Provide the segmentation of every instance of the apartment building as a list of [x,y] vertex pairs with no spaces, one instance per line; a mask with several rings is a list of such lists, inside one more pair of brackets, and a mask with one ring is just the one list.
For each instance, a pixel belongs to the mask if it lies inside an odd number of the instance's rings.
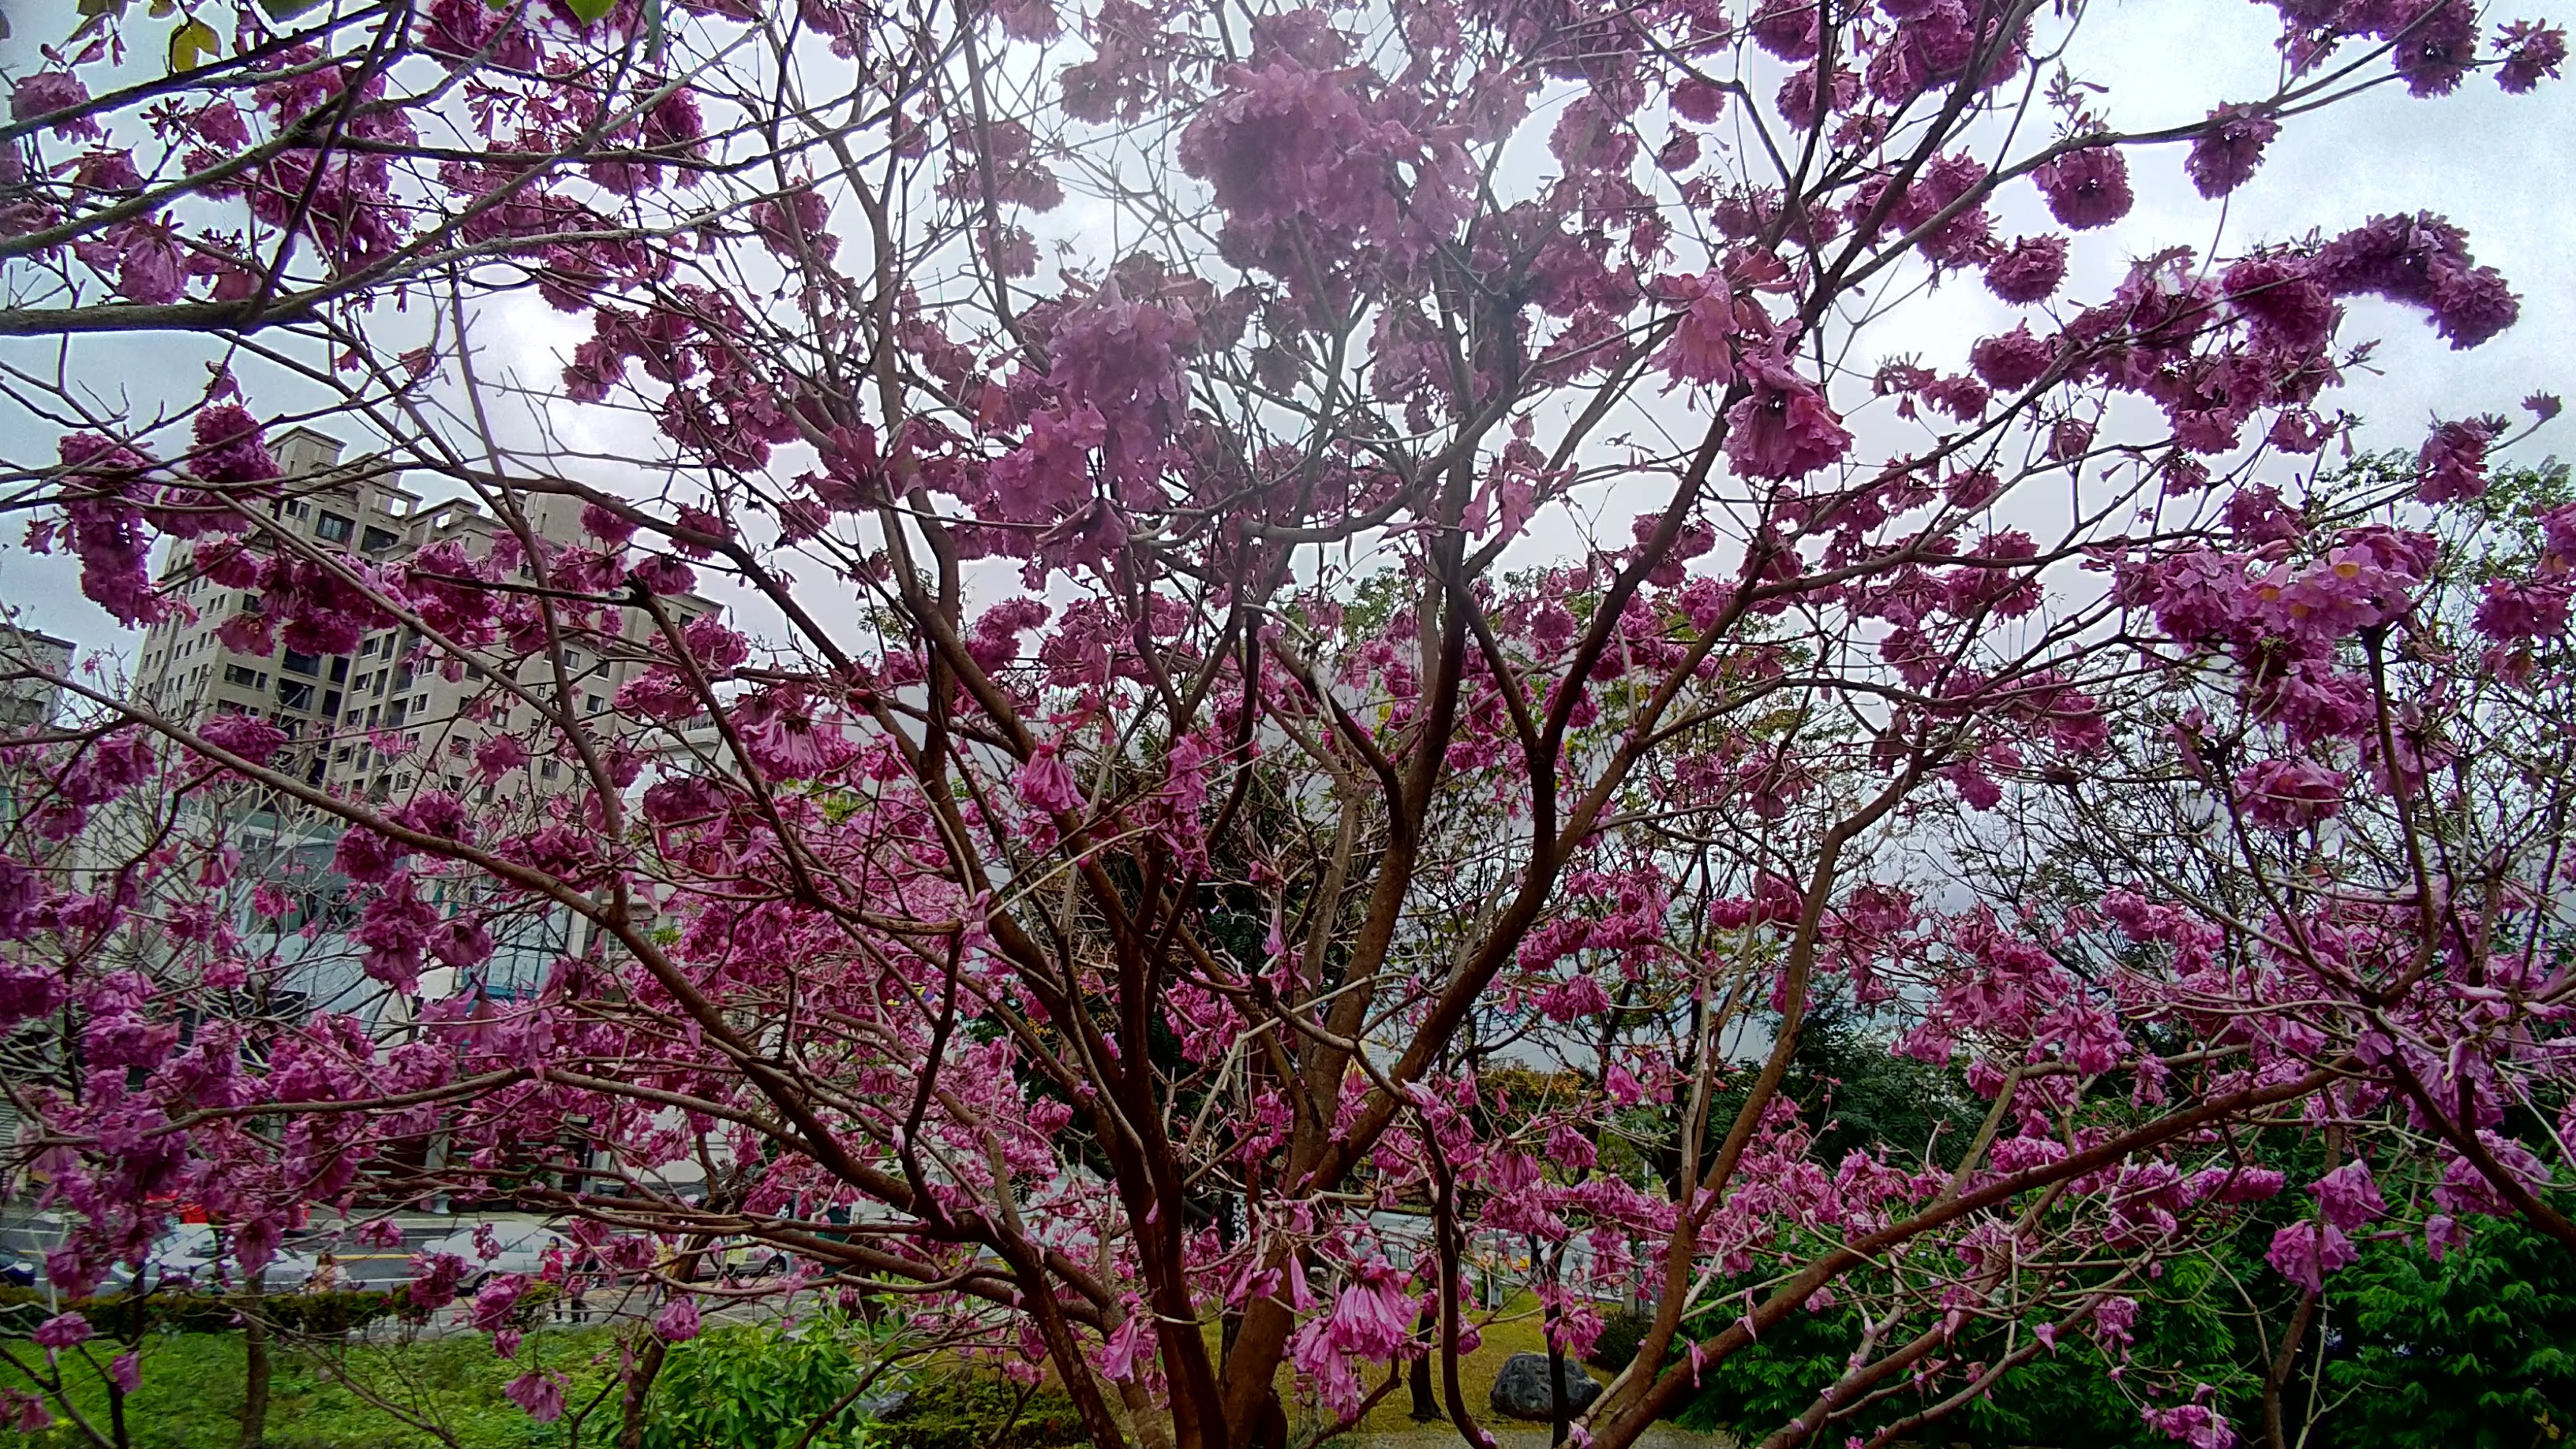
[[[462,667],[426,656],[418,632],[402,626],[368,633],[352,653],[314,656],[281,646],[263,655],[231,648],[220,634],[226,619],[259,606],[257,595],[223,589],[194,572],[192,544],[175,545],[162,574],[191,609],[148,629],[134,675],[133,697],[177,719],[193,719],[224,711],[259,714],[284,729],[294,742],[289,760],[307,782],[379,800],[404,798],[417,788],[442,788],[458,793],[546,795],[574,783],[574,765],[556,750],[531,747],[531,761],[509,778],[478,780],[471,766],[476,748],[497,732],[542,741],[534,708],[522,700],[506,708],[495,683],[506,675],[531,687],[549,706],[558,699],[550,657],[510,661],[495,653]],[[271,516],[297,535],[385,566],[439,543],[460,540],[471,555],[487,555],[505,529],[469,499],[427,503],[377,459],[341,460],[342,442],[309,429],[295,429],[272,444],[287,480]],[[642,609],[622,608],[616,633],[568,642],[562,660],[573,710],[615,729],[610,707],[618,689],[643,668],[657,625]],[[522,504],[531,531],[551,545],[583,545],[577,501],[539,494]],[[684,596],[666,601],[673,618],[683,624],[717,608],[706,599]]]
[[60,715],[63,690],[57,681],[69,670],[74,652],[73,642],[0,621],[0,740],[22,737],[52,725]]
[[[222,712],[255,713],[286,730],[292,742],[278,764],[335,796],[384,803],[440,790],[477,805],[534,805],[548,795],[589,785],[578,758],[535,707],[568,708],[612,740],[632,727],[612,709],[617,690],[644,668],[659,627],[649,613],[629,606],[607,611],[615,623],[565,638],[560,657],[570,697],[556,687],[554,656],[493,648],[459,661],[439,656],[407,625],[369,631],[349,653],[313,656],[280,646],[262,654],[232,648],[221,633],[228,618],[260,607],[257,594],[221,588],[195,572],[193,545],[180,541],[163,563],[162,580],[191,607],[147,630],[133,679],[131,697],[183,722]],[[329,867],[341,831],[332,819],[293,800],[263,793],[214,801],[253,874],[287,889],[298,905],[288,917],[266,923],[277,956],[296,963],[285,982],[313,1006],[356,1011],[382,1029],[399,1030],[411,1011],[360,974],[344,932],[354,916],[345,885]],[[507,529],[470,499],[427,502],[378,458],[343,460],[340,440],[299,428],[271,443],[286,478],[271,516],[294,535],[382,566],[394,566],[439,543],[460,542],[470,556],[488,557]],[[423,977],[423,996],[432,999],[470,989],[504,997],[533,987],[556,958],[587,949],[586,931],[559,909],[500,930],[495,957],[468,982],[441,968]],[[575,499],[530,495],[520,505],[532,534],[554,547],[589,547]],[[498,772],[477,768],[479,747],[499,733],[516,737],[525,748],[526,763]],[[712,601],[685,594],[660,600],[676,624],[716,611]],[[528,698],[511,697],[504,680],[524,685]]]

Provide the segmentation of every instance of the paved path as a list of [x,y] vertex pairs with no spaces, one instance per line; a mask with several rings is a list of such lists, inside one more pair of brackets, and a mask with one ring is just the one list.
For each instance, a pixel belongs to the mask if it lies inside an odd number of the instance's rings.
[[[1452,1425],[1429,1425],[1417,1430],[1351,1434],[1333,1442],[1347,1449],[1466,1449],[1465,1441]],[[1635,1442],[1636,1449],[1736,1449],[1736,1441],[1729,1435],[1700,1435],[1660,1421],[1646,1429]],[[1502,1449],[1550,1449],[1551,1433],[1546,1426],[1487,1428]]]

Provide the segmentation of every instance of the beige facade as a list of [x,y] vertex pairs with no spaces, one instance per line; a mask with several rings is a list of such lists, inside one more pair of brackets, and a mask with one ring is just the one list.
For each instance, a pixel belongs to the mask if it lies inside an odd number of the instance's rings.
[[[369,632],[350,653],[317,656],[279,647],[262,656],[230,648],[219,635],[223,623],[258,600],[194,574],[192,545],[181,543],[165,564],[164,578],[191,610],[148,629],[134,676],[134,698],[178,719],[198,719],[223,711],[260,714],[289,732],[293,767],[311,783],[378,800],[409,798],[416,790],[443,789],[467,798],[551,794],[581,779],[578,755],[563,747],[560,729],[539,729],[539,706],[569,709],[591,731],[614,735],[616,690],[643,669],[658,626],[641,608],[617,608],[615,630],[566,638],[560,651],[564,688],[558,689],[552,652],[517,658],[500,648],[475,652],[470,666],[435,656],[408,625]],[[278,524],[313,542],[388,567],[433,545],[456,539],[475,556],[487,556],[504,529],[469,499],[428,504],[372,459],[340,463],[341,442],[300,428],[279,438],[273,449],[290,480],[271,511]],[[538,494],[522,504],[531,532],[554,546],[596,545],[582,534],[576,500]],[[498,732],[516,736],[528,745],[529,763],[488,779],[474,769],[476,749]],[[708,600],[685,595],[664,602],[677,624],[716,610]],[[534,697],[512,699],[499,684],[507,672]]]
[[73,642],[0,622],[0,739],[22,737],[52,725],[60,715],[63,690],[56,681],[70,670],[74,649]]

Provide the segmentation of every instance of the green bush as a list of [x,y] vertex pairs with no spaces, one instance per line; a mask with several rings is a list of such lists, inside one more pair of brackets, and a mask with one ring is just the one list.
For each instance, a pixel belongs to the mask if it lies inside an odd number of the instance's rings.
[[2343,1350],[2328,1364],[2328,1383],[2342,1397],[2334,1443],[2376,1449],[2514,1449],[2559,1441],[2576,1422],[2576,1257],[2521,1220],[2471,1219],[2472,1240],[2436,1265],[2415,1238],[2370,1243],[2359,1262],[2332,1282],[2345,1322]]
[[881,1449],[1045,1449],[1087,1443],[1090,1438],[1069,1395],[1059,1388],[1018,1386],[991,1374],[957,1373],[924,1382],[876,1430],[873,1437]]
[[644,1449],[793,1449],[826,1414],[832,1417],[812,1437],[812,1449],[852,1449],[873,1441],[864,1404],[843,1402],[859,1384],[872,1348],[866,1333],[846,1318],[827,1313],[784,1330],[773,1323],[716,1327],[669,1350],[653,1386]]
[[1653,1320],[1653,1312],[1623,1307],[1605,1317],[1602,1329],[1585,1361],[1594,1368],[1615,1374],[1625,1369],[1634,1359]]

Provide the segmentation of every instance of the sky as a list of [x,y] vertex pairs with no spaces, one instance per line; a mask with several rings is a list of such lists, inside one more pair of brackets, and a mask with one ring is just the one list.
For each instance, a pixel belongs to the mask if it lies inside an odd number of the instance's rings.
[[[2483,74],[2443,101],[2417,102],[2390,85],[2288,125],[2256,176],[2221,209],[2199,199],[2182,176],[2180,147],[2131,158],[2139,205],[2124,223],[2079,242],[2070,291],[2098,297],[2116,283],[2128,259],[2178,242],[2230,251],[2320,228],[2335,232],[2382,213],[2432,209],[2465,228],[2478,259],[2503,270],[2523,299],[2519,324],[2479,350],[2454,353],[2412,314],[2368,298],[2354,301],[2344,334],[2381,336],[2376,375],[2354,375],[2337,402],[2365,417],[2365,444],[2412,447],[2432,418],[2512,411],[2526,393],[2576,393],[2567,340],[2576,329],[2576,282],[2569,278],[2576,227],[2576,92],[2564,81],[2527,96],[2506,96]],[[2271,9],[2230,0],[2097,3],[2086,17],[2067,63],[2082,78],[2107,87],[2098,107],[2119,127],[2138,131],[2198,119],[2216,104],[2268,94],[2276,83],[2269,44],[2279,22]],[[81,596],[70,560],[29,555],[13,522],[0,529],[0,598],[23,624],[74,639],[86,650],[129,655],[138,639]],[[161,338],[81,338],[69,352],[71,371],[103,390],[178,398],[204,385],[203,358]],[[1968,340],[2011,327],[2015,314],[1969,281],[1918,298],[1880,335],[1883,352],[1915,351],[1955,368]],[[511,301],[479,329],[487,365],[548,379],[588,326],[527,299]],[[38,5],[10,5],[17,35],[0,45],[0,68],[20,74],[35,62],[31,44],[55,31]],[[51,431],[0,408],[1,454],[34,458]],[[2572,416],[2523,445],[2527,460],[2576,450],[2561,434],[2576,424]],[[52,348],[0,343],[0,364],[51,367]],[[568,405],[556,414],[573,433],[616,422]],[[2043,219],[2003,207],[2004,229],[2037,230]]]

